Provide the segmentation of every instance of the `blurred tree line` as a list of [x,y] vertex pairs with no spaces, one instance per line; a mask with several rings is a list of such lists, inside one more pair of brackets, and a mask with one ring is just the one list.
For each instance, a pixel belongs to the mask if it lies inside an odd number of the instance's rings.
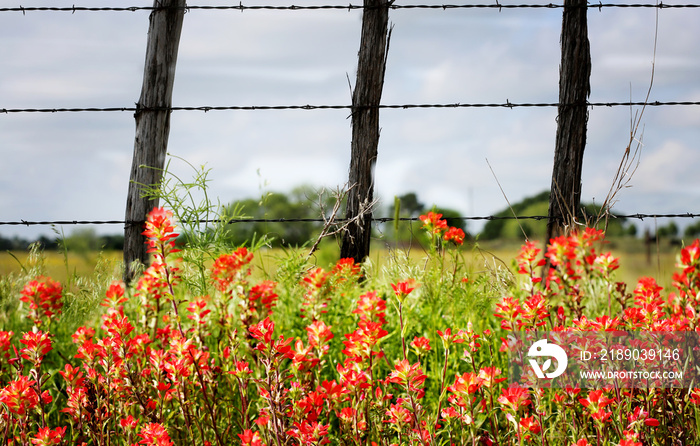
[[42,235],[34,240],[29,240],[18,237],[7,238],[0,235],[0,250],[7,251],[18,251],[27,250],[32,243],[39,243],[45,251],[60,250],[63,242],[68,249],[77,252],[123,250],[124,243],[124,239],[123,235],[98,235],[93,228],[84,228],[73,231],[70,236],[64,237],[57,236],[53,237]]
[[[316,240],[323,227],[323,222],[318,221],[322,215],[329,219],[339,194],[305,185],[296,187],[287,193],[270,192],[259,198],[248,198],[235,201],[226,206],[226,215],[243,221],[228,224],[228,242],[233,246],[239,246],[263,237],[267,238],[271,246],[301,246]],[[374,227],[374,237],[396,244],[406,244],[425,241],[421,228],[422,223],[416,219],[429,211],[441,213],[450,226],[461,228],[469,238],[475,237],[467,231],[468,227],[460,212],[444,207],[426,206],[414,191],[395,197],[393,203],[375,209],[373,217],[401,218],[398,222],[377,223]],[[73,231],[69,236],[61,237],[54,227],[57,236],[52,238],[44,235],[32,241],[17,237],[7,238],[0,235],[0,250],[11,251],[26,250],[31,243],[39,241],[45,250],[59,250],[63,243],[70,251],[77,252],[123,250],[123,235],[101,235],[91,228],[81,228]],[[524,240],[523,231],[529,239],[542,240],[546,233],[546,220],[518,219],[489,220],[478,235],[479,240],[511,239]],[[546,216],[550,193],[546,191],[531,197],[527,197],[494,215],[498,217],[527,216]],[[669,221],[666,225],[655,228],[656,237],[672,240],[700,238],[700,221],[691,224],[682,231],[674,221]],[[637,226],[623,217],[613,214],[607,223],[607,235],[614,237],[637,237]],[[600,211],[600,207],[593,204],[584,204],[579,212],[578,220],[582,222],[593,221]],[[344,203],[342,202],[335,219],[344,219]],[[264,222],[258,220],[278,220]]]
[[[491,220],[486,223],[480,234],[480,240],[509,239],[524,240],[526,235],[528,239],[543,240],[546,236],[547,219],[531,219],[527,218],[511,219],[514,215],[518,217],[547,216],[550,196],[550,191],[544,191],[534,196],[528,197],[519,202],[512,205],[495,214],[496,217],[507,217],[508,219]],[[608,236],[615,237],[629,236],[636,237],[637,233],[637,227],[622,216],[612,213],[606,221],[601,221],[598,225],[598,229],[605,229]],[[590,224],[594,223],[601,210],[600,206],[593,204],[582,204],[577,214],[577,221],[583,223]]]

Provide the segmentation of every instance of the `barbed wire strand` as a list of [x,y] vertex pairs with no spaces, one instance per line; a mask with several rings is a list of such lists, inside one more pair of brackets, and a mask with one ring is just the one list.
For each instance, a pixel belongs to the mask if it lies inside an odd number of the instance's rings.
[[[168,9],[183,9],[187,11],[200,10],[229,10],[246,11],[265,10],[298,11],[339,10],[348,11],[378,8],[374,6],[368,7],[352,4],[342,5],[246,5],[240,3],[236,5],[189,5],[183,8],[175,7],[134,6],[124,7],[85,7],[81,6],[59,7],[44,6],[28,7],[21,6],[0,8],[0,12],[21,12],[25,14],[29,12],[69,12],[73,14],[77,12],[127,12],[150,11]],[[451,4],[429,5],[424,4],[402,5],[393,4],[388,7],[393,10],[408,9],[428,9],[444,11],[458,9],[496,9],[500,11],[504,9],[520,9],[524,8],[545,9],[559,9],[564,8],[564,4],[501,4],[497,2],[493,4]],[[656,8],[660,9],[685,8],[699,8],[700,4],[666,4],[662,2],[655,4],[646,3],[616,4],[598,2],[578,7],[595,8],[601,10],[605,8]]]
[[[580,104],[540,103],[512,103],[508,101],[504,103],[460,103],[438,104],[392,104],[373,106],[331,105],[261,105],[239,106],[184,106],[162,107],[110,107],[58,108],[0,108],[0,114],[21,113],[64,113],[87,112],[133,112],[137,113],[155,111],[221,111],[244,110],[250,111],[261,110],[300,110],[361,109],[369,108],[388,109],[448,108],[530,108],[545,107],[576,106]],[[647,106],[700,106],[700,101],[656,101],[648,102],[640,101],[638,102],[588,102],[584,105],[588,107]]]
[[[17,221],[0,221],[0,226],[20,226],[83,225],[142,225],[145,221],[131,220],[71,220],[37,221],[21,220]],[[225,223],[229,224],[246,223],[298,223],[302,222],[327,223],[323,218],[269,218],[265,219],[245,218],[232,218],[230,219],[204,219],[184,222],[189,224],[194,223]],[[447,220],[482,221],[511,220],[548,220],[549,216],[543,215],[517,216],[490,216],[469,216],[447,217]],[[639,220],[661,218],[695,218],[700,217],[700,213],[669,213],[663,214],[641,213],[617,215],[612,216],[619,219],[635,219]],[[418,221],[420,217],[401,217],[397,219],[393,217],[380,217],[370,220],[376,223],[384,223],[396,221]],[[335,219],[334,224],[343,224],[346,219]]]

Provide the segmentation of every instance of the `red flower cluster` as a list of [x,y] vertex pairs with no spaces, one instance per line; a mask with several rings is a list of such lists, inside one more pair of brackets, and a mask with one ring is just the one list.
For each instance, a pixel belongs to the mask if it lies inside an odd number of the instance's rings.
[[61,284],[46,277],[39,277],[29,282],[22,290],[20,300],[28,304],[30,309],[28,317],[35,325],[39,326],[43,323],[49,324],[53,317],[61,314],[63,305],[62,298],[62,288]]
[[235,285],[237,285],[247,277],[250,273],[250,269],[248,266],[253,260],[253,253],[249,252],[246,247],[241,247],[232,253],[227,255],[222,255],[216,259],[211,269],[211,275],[218,290],[224,292],[230,292]]
[[[490,331],[476,333],[470,325],[446,328],[440,314],[434,318],[440,325],[428,330],[433,320],[404,320],[433,290],[434,284],[422,279],[423,295],[412,294],[418,285],[412,279],[368,289],[376,280],[372,277],[358,286],[359,265],[343,259],[328,271],[315,267],[291,280],[251,282],[253,254],[243,247],[214,260],[204,292],[187,290],[189,277],[179,280],[168,256],[175,251],[172,213],[157,208],[149,218],[145,232],[156,259],[136,286],[140,306],[127,303],[132,292],[116,281],[105,291],[104,313],[95,328],[81,327],[72,336],[78,352],[70,362],[58,366],[57,379],[45,373],[65,353],[49,332],[47,322],[61,313],[59,284],[40,277],[21,293],[35,324],[12,345],[13,332],[0,331],[0,427],[9,444],[59,445],[76,444],[112,444],[171,446],[177,444],[272,446],[276,445],[369,444],[421,446],[444,444],[558,444],[547,437],[561,434],[566,444],[637,446],[674,438],[691,445],[695,437],[673,426],[693,426],[700,389],[653,391],[620,388],[583,391],[571,388],[559,391],[506,383]],[[527,242],[516,261],[524,284],[496,303],[496,315],[503,330],[545,330],[584,333],[621,330],[698,331],[697,310],[700,306],[700,241],[682,249],[670,296],[651,278],[642,278],[631,294],[611,280],[618,260],[594,247],[603,234],[590,230],[553,240],[546,251],[551,268],[542,274],[545,263],[535,245]],[[429,213],[422,218],[434,241],[461,243],[463,236],[447,227],[440,214]],[[338,300],[351,298],[354,303],[343,315],[355,321],[347,334],[338,330],[348,322],[327,308]],[[438,292],[472,291],[470,283],[453,280]],[[287,316],[303,308],[304,324],[275,313],[296,304]],[[399,303],[388,310],[384,297],[393,293]],[[509,333],[504,350],[518,343],[514,333]],[[591,303],[598,303],[598,313],[590,313]],[[430,347],[440,338],[443,348]],[[614,310],[604,315],[605,303]]]
[[432,211],[419,217],[420,221],[423,222],[423,227],[430,235],[431,239],[442,240],[445,242],[451,242],[457,245],[462,245],[464,241],[465,235],[464,231],[460,228],[452,227],[448,226],[447,221],[442,218],[442,214],[432,212]]

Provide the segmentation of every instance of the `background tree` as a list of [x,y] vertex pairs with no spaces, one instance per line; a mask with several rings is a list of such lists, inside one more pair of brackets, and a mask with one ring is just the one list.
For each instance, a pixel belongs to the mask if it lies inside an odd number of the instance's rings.
[[[526,219],[500,219],[487,222],[480,234],[480,239],[485,240],[504,239],[523,240],[526,236],[530,239],[544,241],[547,236],[547,222],[544,218],[540,220]],[[541,193],[527,198],[506,208],[494,215],[498,217],[510,217],[514,214],[519,217],[547,215],[547,211],[550,201],[550,194],[548,190]],[[626,218],[611,213],[611,217],[607,222],[607,226],[604,221],[598,225],[598,229],[605,229],[607,237],[636,236],[636,228],[633,224],[629,224]],[[600,206],[591,203],[581,205],[576,214],[576,220],[583,224],[595,221],[595,216],[600,214]]]
[[[229,241],[233,246],[246,244],[264,237],[269,237],[271,246],[302,246],[316,238],[322,227],[322,223],[313,221],[282,221],[286,220],[313,220],[320,219],[322,210],[332,209],[333,197],[307,185],[294,188],[288,195],[280,192],[268,193],[259,199],[250,198],[236,201],[227,206],[227,214],[245,218],[253,221],[232,223],[227,228],[229,232]],[[281,220],[276,222],[263,222],[254,220]]]

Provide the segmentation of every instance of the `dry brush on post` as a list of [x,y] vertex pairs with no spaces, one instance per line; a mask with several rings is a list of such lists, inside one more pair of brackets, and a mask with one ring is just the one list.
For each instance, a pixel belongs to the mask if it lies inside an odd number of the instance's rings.
[[136,127],[134,150],[126,208],[125,219],[124,263],[125,267],[124,280],[128,283],[134,275],[132,263],[137,260],[147,264],[148,256],[142,235],[143,227],[139,222],[145,221],[147,214],[153,207],[158,206],[158,200],[143,196],[143,187],[158,184],[161,178],[166,156],[170,124],[170,111],[179,43],[186,6],[186,0],[154,0],[154,9],[149,18],[149,28],[142,88],[135,115]]
[[379,131],[379,110],[384,80],[389,41],[388,12],[392,1],[380,0],[364,0],[361,40],[358,61],[355,89],[352,96],[352,128],[351,159],[348,184],[349,188],[346,211],[346,219],[351,222],[344,233],[341,248],[341,258],[353,258],[357,263],[362,262],[369,255],[374,181],[373,173],[378,151]]
[[587,99],[590,94],[591,57],[587,26],[587,2],[583,0],[565,0],[561,38],[561,57],[559,91],[559,101],[556,140],[547,229],[547,240],[567,232],[567,228],[573,221],[580,204],[582,170],[588,118]]

